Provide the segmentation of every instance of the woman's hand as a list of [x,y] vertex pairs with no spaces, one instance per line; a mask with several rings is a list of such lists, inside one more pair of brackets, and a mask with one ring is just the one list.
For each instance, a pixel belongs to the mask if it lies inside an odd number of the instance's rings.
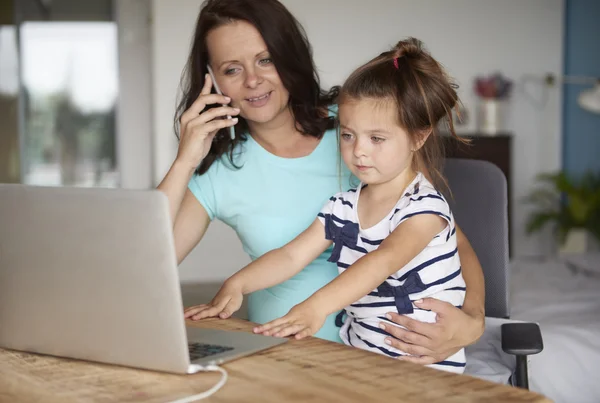
[[421,302],[413,301],[420,308],[433,311],[437,314],[436,323],[426,323],[395,313],[387,313],[388,319],[406,328],[404,329],[389,325],[381,324],[386,332],[393,336],[386,338],[386,343],[411,355],[398,358],[400,359],[424,365],[433,364],[445,360],[466,346],[471,344],[478,340],[483,333],[484,325],[484,318],[471,316],[461,310],[446,302],[431,298],[426,298]]
[[[225,118],[227,115],[234,116],[239,114],[239,109],[226,106],[232,99],[218,94],[211,94],[211,90],[212,82],[209,74],[205,75],[205,82],[199,96],[189,108],[182,115],[180,119],[180,138],[179,147],[176,160],[186,165],[190,169],[194,170],[206,156],[210,149],[212,141],[218,130],[235,125],[238,120],[237,118],[229,119]],[[208,111],[203,112],[206,106],[212,104],[223,104],[224,106],[209,109]]]
[[184,311],[184,318],[194,320],[198,320],[210,317],[219,317],[223,319],[227,318],[240,309],[243,299],[242,288],[230,283],[225,282],[217,294],[209,304],[198,305],[188,308]]

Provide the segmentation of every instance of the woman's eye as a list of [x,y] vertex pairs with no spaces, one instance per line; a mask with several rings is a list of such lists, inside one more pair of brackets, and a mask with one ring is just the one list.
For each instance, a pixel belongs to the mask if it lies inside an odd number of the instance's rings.
[[348,133],[342,133],[341,135],[342,139],[346,140],[350,140],[352,137],[352,135]]
[[261,59],[259,63],[262,64],[268,64],[272,62],[272,59],[270,58],[265,58]]
[[379,137],[371,137],[371,140],[375,143],[380,143],[384,141],[386,139]]
[[229,68],[224,71],[225,76],[226,75],[230,75],[235,73],[235,72],[239,69],[231,67],[233,68]]

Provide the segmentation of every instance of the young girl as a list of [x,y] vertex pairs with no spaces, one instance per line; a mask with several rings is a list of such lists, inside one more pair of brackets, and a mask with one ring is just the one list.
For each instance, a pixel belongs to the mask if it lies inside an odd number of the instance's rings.
[[[342,87],[339,100],[340,144],[342,159],[361,184],[357,188],[333,195],[311,226],[288,244],[264,255],[228,279],[211,303],[194,311],[195,319],[213,316],[228,317],[241,306],[243,295],[278,284],[293,276],[333,244],[330,260],[337,263],[340,275],[303,302],[293,307],[287,315],[256,328],[254,332],[281,337],[295,334],[298,339],[312,335],[320,329],[328,315],[344,308],[343,315],[339,315],[340,335],[345,344],[393,357],[406,354],[386,344],[386,327],[396,325],[385,317],[392,310],[426,322],[435,322],[436,313],[418,308],[421,298],[433,297],[461,307],[465,296],[465,284],[462,277],[453,216],[445,199],[423,173],[429,173],[436,183],[444,183],[439,168],[440,152],[437,148],[437,126],[445,117],[454,136],[451,111],[458,101],[457,94],[440,65],[425,51],[418,40],[411,37],[357,69]],[[465,365],[464,349],[433,367],[462,373]]]

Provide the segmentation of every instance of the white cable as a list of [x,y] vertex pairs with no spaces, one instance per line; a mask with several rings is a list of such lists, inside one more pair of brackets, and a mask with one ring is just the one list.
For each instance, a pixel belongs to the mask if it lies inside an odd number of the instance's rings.
[[185,403],[194,402],[208,397],[212,395],[218,391],[226,382],[228,378],[228,375],[226,370],[218,366],[214,365],[209,366],[205,367],[201,371],[210,371],[219,372],[222,374],[221,378],[217,384],[210,389],[202,393],[190,396],[173,401],[168,403]]

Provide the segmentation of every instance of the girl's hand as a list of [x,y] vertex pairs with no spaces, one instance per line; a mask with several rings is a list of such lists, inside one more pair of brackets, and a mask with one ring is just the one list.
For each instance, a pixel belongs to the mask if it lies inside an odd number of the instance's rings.
[[180,119],[180,141],[176,160],[184,164],[191,169],[195,169],[206,156],[211,148],[212,141],[218,130],[224,128],[235,125],[238,120],[237,118],[229,119],[220,119],[228,115],[234,116],[239,114],[240,110],[229,106],[224,106],[210,109],[207,111],[203,112],[206,106],[212,104],[229,104],[231,99],[222,95],[210,93],[212,84],[210,75],[206,74],[204,86],[197,99],[182,115]]
[[223,319],[227,318],[240,309],[243,299],[243,295],[240,287],[226,283],[221,288],[217,294],[209,304],[198,305],[188,308],[184,311],[184,318],[194,320],[198,320],[210,317],[219,317]]
[[293,307],[288,314],[280,318],[254,328],[254,333],[261,333],[266,336],[283,337],[295,334],[295,339],[301,339],[315,334],[323,325],[327,316],[323,313],[306,303],[302,303]]
[[436,312],[437,316],[436,323],[426,323],[415,320],[406,316],[391,312],[386,315],[390,320],[406,328],[402,329],[395,326],[384,326],[386,331],[392,336],[386,339],[386,343],[411,355],[398,358],[424,365],[433,364],[444,360],[456,353],[462,348],[477,341],[483,332],[484,324],[484,318],[470,316],[458,308],[446,302],[431,298],[427,298],[419,302],[413,302],[420,308]]

